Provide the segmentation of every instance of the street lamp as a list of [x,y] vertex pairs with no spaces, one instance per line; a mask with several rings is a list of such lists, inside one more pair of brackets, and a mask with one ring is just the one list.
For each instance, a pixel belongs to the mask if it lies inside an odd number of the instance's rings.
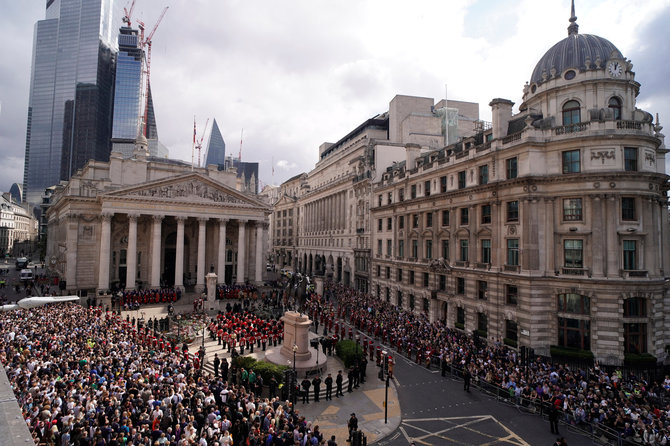
[[297,403],[297,393],[296,389],[297,385],[297,381],[296,360],[296,354],[298,350],[298,347],[295,343],[292,348],[293,354],[293,381],[292,386],[293,390],[292,394],[293,398],[293,402],[294,408]]
[[388,421],[388,396],[389,380],[390,376],[389,371],[389,362],[390,358],[387,356],[388,352],[384,349],[381,353],[383,358],[382,365],[381,363],[382,369],[382,377],[385,373],[385,398],[384,402],[385,414],[385,425]]
[[178,332],[177,343],[179,344],[181,341],[181,323],[180,325],[181,318],[181,314],[178,314],[176,318],[177,318],[178,326]]

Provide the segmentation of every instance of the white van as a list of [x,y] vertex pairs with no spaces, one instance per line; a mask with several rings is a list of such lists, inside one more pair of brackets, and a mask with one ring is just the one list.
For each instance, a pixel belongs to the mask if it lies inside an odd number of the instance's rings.
[[20,280],[23,281],[30,281],[34,279],[33,270],[29,269],[22,269],[20,272]]

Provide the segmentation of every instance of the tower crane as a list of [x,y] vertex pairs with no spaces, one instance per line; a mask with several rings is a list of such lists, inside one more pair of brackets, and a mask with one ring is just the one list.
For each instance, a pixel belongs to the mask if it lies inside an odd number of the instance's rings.
[[132,2],[129,9],[126,7],[122,8],[124,9],[124,17],[123,15],[122,20],[126,25],[127,27],[131,27],[131,18],[135,3],[136,0],[132,0]]
[[[201,154],[202,144],[206,131],[208,124],[209,118],[207,118],[204,130],[199,140],[197,140],[195,144],[195,148],[198,152],[198,167],[201,167],[200,162],[201,158]],[[195,125],[195,120],[194,122],[194,127]]]
[[146,138],[147,136],[148,106],[149,102],[150,76],[151,55],[152,41],[153,36],[166,13],[169,7],[166,5],[153,28],[146,38],[144,37],[145,25],[144,21],[138,20],[138,26],[140,30],[140,39],[142,47],[147,47],[146,54],[146,67],[145,71],[146,81],[145,94],[144,92],[145,100],[144,116],[142,125],[143,127],[142,131]]

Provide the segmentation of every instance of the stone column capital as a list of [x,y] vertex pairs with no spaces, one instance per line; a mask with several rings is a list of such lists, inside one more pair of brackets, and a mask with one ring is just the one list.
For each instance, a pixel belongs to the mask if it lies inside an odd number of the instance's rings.
[[210,219],[207,217],[198,217],[197,220],[201,223],[205,223]]
[[153,215],[152,218],[155,224],[157,222],[162,222],[163,218],[164,220],[164,215]]
[[174,217],[177,222],[183,224],[188,217],[180,215]]
[[128,220],[132,222],[137,222],[138,218],[139,218],[139,214],[137,213],[128,213]]
[[229,221],[229,219],[227,218],[218,218],[218,220],[220,224],[224,224],[224,225],[228,223]]
[[100,216],[103,222],[110,222],[114,215],[114,213],[110,211],[103,211]]

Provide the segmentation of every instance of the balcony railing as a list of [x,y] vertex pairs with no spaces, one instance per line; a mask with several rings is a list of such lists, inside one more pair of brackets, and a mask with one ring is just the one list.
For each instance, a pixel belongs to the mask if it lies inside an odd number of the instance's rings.
[[589,126],[590,126],[590,122],[583,122],[567,125],[556,127],[553,129],[554,135],[561,135],[566,134],[577,133],[588,130]]
[[648,277],[648,271],[646,270],[622,270],[622,271],[624,278],[644,278]]
[[520,140],[523,132],[518,132],[504,137],[502,141],[503,145],[506,144],[516,141]]
[[520,270],[520,266],[518,265],[505,265],[504,264],[503,269],[505,272],[519,272]]
[[468,267],[469,265],[469,261],[455,261],[454,264],[457,267]]
[[590,272],[591,271],[587,268],[562,267],[564,268],[561,268],[561,274],[565,275],[582,276],[588,275],[589,277],[591,276]]
[[484,263],[478,262],[474,264],[477,269],[484,269],[489,270],[491,266],[491,264],[489,263]]
[[619,121],[616,121],[617,125],[617,129],[634,130],[641,130],[642,128],[642,123],[638,121],[621,120],[617,120]]

